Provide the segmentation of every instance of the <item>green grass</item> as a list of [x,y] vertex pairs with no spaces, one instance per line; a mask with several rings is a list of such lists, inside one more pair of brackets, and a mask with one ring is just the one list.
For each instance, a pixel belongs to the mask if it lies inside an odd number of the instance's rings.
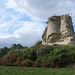
[[59,68],[55,69],[45,68],[33,68],[29,67],[31,68],[22,67],[18,67],[6,66],[0,66],[0,75],[75,75],[75,69],[73,68]]

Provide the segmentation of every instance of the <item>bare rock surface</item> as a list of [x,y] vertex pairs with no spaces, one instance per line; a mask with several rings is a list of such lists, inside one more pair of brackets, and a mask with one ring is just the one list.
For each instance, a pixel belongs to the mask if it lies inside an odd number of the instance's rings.
[[48,44],[49,45],[55,44],[66,45],[74,45],[75,43],[74,31],[73,26],[72,19],[70,15],[68,14],[64,15],[58,16],[52,16],[48,18],[48,20],[47,24],[48,24],[46,28],[45,29],[44,33],[43,33],[42,38],[43,40],[42,41],[43,46],[44,45]]

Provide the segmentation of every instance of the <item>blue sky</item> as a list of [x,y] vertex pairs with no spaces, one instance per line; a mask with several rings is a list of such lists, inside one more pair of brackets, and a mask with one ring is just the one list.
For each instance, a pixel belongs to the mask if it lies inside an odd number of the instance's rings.
[[15,43],[17,44],[19,43],[23,45],[24,46],[31,46],[35,44],[38,40],[42,40],[41,37],[44,30],[47,24],[44,22],[46,22],[48,17],[55,15],[53,14],[60,15],[70,13],[72,13],[72,18],[74,29],[75,31],[75,0],[62,0],[64,1],[58,0],[31,0],[33,1],[29,0],[0,0],[0,47],[4,47],[5,46],[9,47],[13,44]]

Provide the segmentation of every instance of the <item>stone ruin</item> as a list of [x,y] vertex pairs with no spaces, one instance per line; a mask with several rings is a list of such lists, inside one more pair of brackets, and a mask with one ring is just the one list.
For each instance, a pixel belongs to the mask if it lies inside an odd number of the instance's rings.
[[45,29],[44,34],[43,32],[42,39],[43,39],[42,42],[43,45],[51,45],[55,44],[64,45],[74,45],[75,43],[74,31],[73,26],[72,19],[70,15],[69,14],[65,14],[67,15],[55,16],[49,17],[48,20],[47,24],[48,24],[46,28]]

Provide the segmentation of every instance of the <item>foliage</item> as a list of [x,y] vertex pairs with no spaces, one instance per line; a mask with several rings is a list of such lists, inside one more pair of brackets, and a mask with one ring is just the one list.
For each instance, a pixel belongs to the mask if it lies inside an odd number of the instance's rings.
[[0,58],[4,56],[4,55],[8,53],[9,49],[10,48],[5,47],[3,48],[1,48],[0,51]]
[[67,46],[65,47],[64,47],[60,49],[56,49],[50,52],[50,54],[48,55],[50,59],[56,60],[60,60],[60,67],[63,67],[71,63],[75,63],[75,58],[74,60],[75,56],[75,47]]
[[[33,67],[44,67],[53,68],[57,68],[59,63],[55,63],[52,59],[47,59],[43,58],[40,60],[35,60],[37,61],[33,63]],[[39,57],[39,59],[40,59],[40,58]]]
[[43,57],[45,55],[50,53],[50,52],[54,50],[55,46],[54,46],[44,45],[46,46],[41,46],[36,49],[37,59],[39,57]]
[[9,48],[5,47],[0,49],[0,55],[1,53],[0,58],[1,56],[0,61],[0,65],[3,65],[10,66],[8,65],[13,66],[19,66],[32,67],[30,66],[37,67],[48,67],[52,68],[57,67],[64,67],[69,64],[71,63],[75,63],[75,46],[73,45],[70,46],[66,45],[57,45],[55,44],[51,46],[47,45],[44,46],[40,44],[35,45],[29,48],[27,47],[24,48],[22,45],[21,48],[19,44],[18,46],[22,49],[17,49],[17,47],[15,43],[11,48]]
[[42,43],[42,41],[38,41],[35,45],[43,44]]
[[22,47],[22,45],[20,44],[14,44],[10,47],[13,49],[21,49]]
[[23,61],[23,66],[30,67],[32,66],[33,62],[29,59],[25,59],[25,61]]

